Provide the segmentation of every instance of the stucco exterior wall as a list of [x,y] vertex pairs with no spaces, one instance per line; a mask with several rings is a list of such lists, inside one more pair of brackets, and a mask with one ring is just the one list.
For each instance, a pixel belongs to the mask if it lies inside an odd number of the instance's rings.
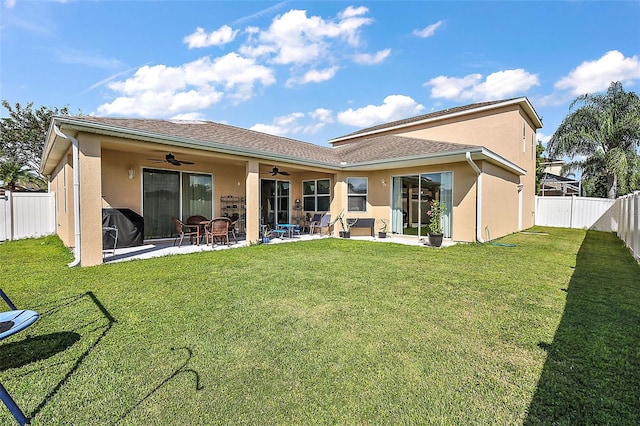
[[[466,163],[454,163],[431,166],[423,166],[375,171],[347,171],[337,174],[338,183],[334,186],[335,191],[332,206],[333,219],[344,209],[346,217],[375,218],[375,231],[377,232],[382,224],[381,219],[387,221],[389,233],[391,229],[391,206],[393,177],[430,173],[453,172],[453,183],[452,240],[459,241],[475,241],[476,193],[476,175],[470,165]],[[346,180],[349,177],[368,177],[368,194],[366,212],[347,212],[347,203]],[[352,228],[352,235],[368,235],[368,229]],[[335,229],[336,233],[341,230],[338,224]]]
[[519,177],[489,163],[483,164],[483,177],[482,216],[482,225],[481,234],[483,239],[487,240],[487,226],[489,229],[489,233],[492,239],[497,238],[518,231],[518,216],[519,212],[518,203],[518,189]]
[[507,107],[471,114],[463,119],[450,119],[428,124],[421,128],[409,128],[402,133],[403,136],[457,143],[477,145],[487,148],[528,171],[535,171],[535,135],[533,148],[531,141],[536,130],[528,118],[516,104]]
[[63,161],[58,165],[50,177],[50,191],[55,193],[56,225],[56,232],[64,244],[68,247],[75,247],[74,234],[73,209],[74,205],[73,190],[73,178],[71,161],[71,151],[69,150],[68,154],[63,157]]
[[89,134],[79,134],[77,138],[79,151],[79,161],[78,168],[82,187],[80,191],[80,228],[82,256],[81,261],[81,266],[92,266],[102,263],[102,196],[102,173],[100,140],[97,136]]

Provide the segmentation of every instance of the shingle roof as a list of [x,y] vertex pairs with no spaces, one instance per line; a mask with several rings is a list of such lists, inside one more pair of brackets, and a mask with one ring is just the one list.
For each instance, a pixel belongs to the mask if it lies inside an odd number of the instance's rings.
[[408,118],[385,123],[362,129],[334,139],[332,140],[346,139],[360,135],[391,128],[404,126],[415,122],[419,122],[440,117],[472,110],[512,101],[521,98],[512,98],[500,100],[482,102],[456,107]]
[[214,147],[228,147],[252,153],[261,153],[286,159],[322,163],[333,167],[376,161],[413,158],[477,148],[479,146],[467,145],[390,135],[378,136],[358,141],[336,148],[331,148],[287,138],[208,121],[184,121],[149,119],[135,119],[83,116],[71,118],[74,123],[81,122],[93,127],[97,124],[103,132],[114,131],[133,133],[138,136],[185,140]]
[[296,140],[209,121],[188,121],[148,119],[107,118],[102,117],[83,116],[79,117],[73,117],[73,121],[80,121],[89,124],[96,124],[123,131],[143,132],[148,136],[154,136],[159,138],[166,137],[202,143],[213,148],[223,146],[268,155],[318,162],[334,165],[341,163],[334,149]]
[[436,141],[393,135],[382,135],[354,142],[334,148],[341,160],[348,164],[371,162],[398,159],[402,159],[431,156],[435,154],[443,154],[481,148],[478,146]]

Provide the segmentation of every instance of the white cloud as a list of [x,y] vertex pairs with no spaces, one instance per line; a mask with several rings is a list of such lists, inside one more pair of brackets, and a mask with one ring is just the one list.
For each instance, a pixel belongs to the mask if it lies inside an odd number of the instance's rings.
[[4,2],[4,6],[9,9],[15,7],[16,1],[17,0],[5,0]]
[[252,30],[253,37],[239,50],[242,54],[255,57],[268,54],[273,62],[279,64],[306,64],[331,57],[335,42],[345,39],[350,46],[359,46],[359,31],[364,26],[370,24],[374,20],[362,16],[369,11],[364,7],[357,8],[349,7],[337,15],[337,19],[331,20],[326,20],[318,16],[308,17],[305,10],[291,10],[275,18],[267,30],[256,33]]
[[436,30],[444,24],[444,21],[441,20],[424,28],[420,30],[415,30],[414,29],[413,34],[421,38],[427,38],[432,36],[436,31]]
[[332,112],[329,109],[319,108],[307,114],[299,112],[295,112],[287,115],[276,117],[271,124],[258,123],[251,127],[251,130],[259,131],[265,133],[283,136],[294,137],[300,134],[315,134],[327,124],[333,122]]
[[239,31],[233,29],[227,25],[224,25],[218,29],[207,34],[202,27],[198,27],[194,33],[185,37],[183,41],[188,44],[189,49],[196,48],[200,48],[212,46],[219,46],[224,45],[234,40]]
[[254,125],[249,129],[265,133],[282,136],[299,133],[303,127],[297,123],[300,118],[304,117],[304,114],[300,112],[295,112],[290,114],[274,118],[273,123],[271,124],[263,124],[259,123]]
[[402,95],[390,95],[385,98],[382,105],[368,105],[364,107],[356,109],[350,108],[337,114],[337,118],[340,123],[347,125],[359,127],[364,127],[383,122],[391,121],[419,114],[425,107],[417,103],[410,97]]
[[527,92],[531,87],[540,85],[537,74],[531,74],[523,69],[509,70],[499,71],[488,75],[483,82],[481,74],[471,74],[461,78],[441,76],[432,79],[425,83],[425,86],[431,86],[431,96],[434,98],[443,98],[452,100],[479,101],[502,98],[512,96],[520,96]]
[[292,78],[287,81],[287,86],[291,86],[297,84],[318,83],[332,79],[340,67],[334,66],[321,70],[317,70],[315,69],[307,71],[302,77],[298,78]]
[[176,115],[168,118],[171,120],[195,121],[201,120],[205,120],[205,116],[201,113],[197,112],[194,112],[190,113],[178,114]]
[[536,134],[536,142],[539,141],[541,141],[542,145],[546,148],[547,145],[552,136],[553,135],[547,135],[539,131]]
[[355,63],[366,65],[370,65],[377,64],[385,60],[391,53],[391,49],[387,48],[388,49],[381,50],[373,54],[361,53],[363,54],[356,54],[353,59]]
[[619,81],[625,84],[631,84],[635,81],[640,79],[640,59],[636,56],[625,58],[621,52],[614,50],[606,53],[600,58],[594,61],[585,61],[574,69],[566,76],[555,83],[554,88],[562,90],[569,90],[574,95],[579,95],[606,90],[612,81]]
[[309,114],[311,117],[321,122],[326,123],[331,123],[333,122],[332,111],[328,109],[323,108],[319,108]]
[[147,117],[162,117],[205,108],[219,101],[225,96],[236,101],[246,100],[253,96],[254,86],[258,84],[265,86],[275,83],[274,71],[258,64],[252,59],[245,58],[233,53],[211,60],[208,56],[177,67],[170,67],[165,65],[145,66],[138,69],[132,78],[122,81],[111,82],[108,87],[121,95],[112,102],[98,106],[98,112],[108,114],[122,114]]

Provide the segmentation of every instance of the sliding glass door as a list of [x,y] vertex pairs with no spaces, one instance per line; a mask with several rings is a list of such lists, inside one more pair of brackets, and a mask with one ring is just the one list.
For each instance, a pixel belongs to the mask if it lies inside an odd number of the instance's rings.
[[451,238],[452,184],[452,172],[447,172],[413,175],[393,177],[392,200],[392,221],[391,228],[393,233],[408,235],[424,236],[428,235],[428,227],[430,220],[429,212],[431,200],[438,200],[446,206],[447,210],[442,223],[445,237]]
[[283,224],[290,223],[290,183],[287,181],[267,179],[261,180],[261,224],[266,225],[272,230],[278,224]]
[[211,175],[164,170],[143,169],[143,199],[144,239],[168,238],[176,234],[171,218],[176,217],[184,220],[193,215],[201,215],[211,219],[213,211],[213,179]]

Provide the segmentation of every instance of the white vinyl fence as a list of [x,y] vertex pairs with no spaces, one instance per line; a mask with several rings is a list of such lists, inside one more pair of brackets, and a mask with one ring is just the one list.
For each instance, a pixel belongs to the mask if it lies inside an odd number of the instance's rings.
[[55,205],[55,194],[51,193],[19,193],[7,191],[0,194],[0,241],[13,240],[35,237],[53,234],[56,232]]
[[639,213],[640,191],[620,197],[616,200],[573,196],[569,197],[535,197],[535,224],[542,226],[560,227],[597,230],[607,232],[615,232],[620,239],[624,241],[636,259],[640,261],[640,250],[638,217]]
[[640,191],[635,192],[618,198],[619,208],[619,224],[617,234],[620,239],[625,242],[625,245],[630,249],[634,256],[634,258],[640,262],[640,234],[639,230],[640,212]]

